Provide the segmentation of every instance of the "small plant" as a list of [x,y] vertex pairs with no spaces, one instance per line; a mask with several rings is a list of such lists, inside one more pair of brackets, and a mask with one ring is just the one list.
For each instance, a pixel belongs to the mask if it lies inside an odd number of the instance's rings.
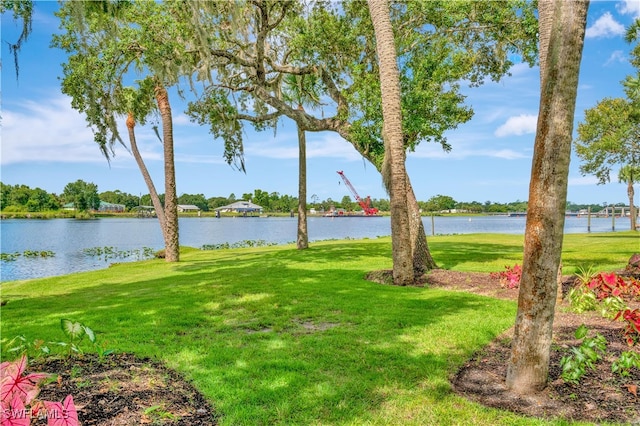
[[592,277],[587,285],[597,296],[598,300],[602,300],[608,297],[623,297],[628,296],[632,298],[636,296],[637,291],[633,283],[634,279],[628,282],[622,277],[613,272],[609,273],[601,272]]
[[601,301],[598,306],[601,316],[605,318],[614,319],[619,312],[627,308],[625,301],[619,296],[609,296]]
[[96,340],[95,334],[93,330],[79,322],[66,319],[61,319],[61,328],[63,332],[68,339],[68,342],[55,342],[60,346],[67,347],[70,355],[72,352],[79,353],[83,353],[83,352],[79,345],[84,338],[86,336],[90,342],[95,344]]
[[587,311],[599,309],[602,316],[610,318],[614,317],[618,312],[626,308],[625,300],[640,297],[640,283],[634,279],[626,279],[614,273],[609,273],[601,272],[594,275],[591,268],[586,270],[581,268],[578,277],[578,284],[570,290],[568,297],[569,302],[573,311],[579,313]]
[[571,289],[568,294],[568,298],[572,311],[577,313],[581,313],[594,310],[597,308],[598,304],[597,298],[594,292],[590,290],[587,286],[583,284],[579,284],[579,285]]
[[604,355],[606,348],[606,339],[601,335],[597,333],[594,337],[587,337],[589,331],[587,327],[583,324],[576,330],[575,335],[576,339],[582,339],[580,346],[570,348],[571,354],[563,357],[560,362],[562,369],[561,378],[568,383],[578,384],[581,378],[586,374],[588,369],[592,370],[595,369],[595,365]]
[[4,339],[0,340],[3,351],[9,354],[16,353],[26,354],[33,358],[38,358],[52,354],[52,348],[59,347],[64,348],[67,356],[76,353],[82,354],[84,351],[80,344],[86,336],[89,340],[100,359],[114,352],[112,349],[107,349],[107,342],[98,343],[94,331],[90,328],[79,322],[72,321],[68,319],[61,319],[61,328],[63,332],[68,339],[67,341],[52,341],[46,342],[41,339],[36,339],[32,341],[27,340],[25,336],[21,335],[17,336],[10,340]]
[[27,340],[25,336],[19,335],[8,341],[4,338],[0,342],[7,353],[25,353],[35,358],[38,358],[49,355],[51,351],[49,347],[43,339],[36,339],[31,342]]
[[632,368],[640,369],[640,353],[630,351],[626,351],[621,353],[619,357],[612,364],[612,372],[618,374],[622,377],[628,377]]
[[159,420],[169,419],[170,420],[174,420],[178,418],[177,416],[170,412],[164,409],[163,405],[154,405],[144,410],[144,415],[150,418],[155,418]]
[[640,309],[634,309],[632,310],[627,308],[627,309],[622,310],[615,316],[614,320],[621,319],[626,322],[625,328],[623,332],[625,340],[629,346],[633,346],[639,342],[640,342]]
[[71,395],[67,396],[62,403],[40,400],[35,400],[40,390],[40,384],[52,376],[45,373],[35,373],[25,374],[27,363],[27,358],[24,354],[19,360],[11,362],[4,362],[0,365],[1,401],[2,410],[1,421],[3,426],[28,426],[33,418],[46,418],[48,426],[72,426],[79,425],[77,411]]
[[491,277],[499,279],[502,286],[511,289],[518,288],[520,283],[522,272],[522,268],[518,263],[513,266],[505,266],[505,270],[500,272],[495,273],[491,273]]

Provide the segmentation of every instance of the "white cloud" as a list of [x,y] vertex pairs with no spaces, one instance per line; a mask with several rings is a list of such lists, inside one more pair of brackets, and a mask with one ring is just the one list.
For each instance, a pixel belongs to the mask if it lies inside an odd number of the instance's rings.
[[415,152],[407,154],[409,157],[418,158],[443,159],[458,160],[476,157],[495,158],[502,160],[511,160],[529,158],[532,156],[525,152],[521,152],[507,148],[475,148],[479,144],[486,147],[487,141],[477,140],[471,142],[463,136],[459,136],[456,140],[449,141],[453,149],[449,152],[444,151],[440,145],[436,143],[422,143],[417,147]]
[[498,137],[503,137],[511,135],[519,135],[535,133],[537,124],[537,115],[525,114],[511,117],[493,133]]
[[622,14],[627,14],[631,15],[635,18],[640,17],[640,0],[623,0],[617,7],[618,11]]
[[175,115],[172,120],[173,121],[173,125],[178,126],[199,126],[198,124],[191,121],[190,117],[183,113],[178,113],[180,114]]
[[528,158],[529,156],[517,151],[509,149],[504,149],[500,150],[487,150],[483,153],[486,156],[503,159],[508,160]]
[[512,66],[509,70],[509,74],[510,73],[512,77],[515,77],[527,75],[534,69],[528,64],[523,62],[521,63],[517,63]]
[[581,176],[577,177],[569,177],[568,182],[569,185],[574,186],[587,186],[596,185],[599,183],[598,179],[594,176]]
[[611,64],[614,63],[623,63],[627,61],[626,56],[625,56],[623,51],[621,50],[614,50],[604,65],[606,66]]
[[585,38],[609,38],[622,35],[625,33],[625,29],[623,25],[617,22],[613,17],[610,12],[607,12],[599,18],[596,21],[592,26],[586,29]]
[[[50,98],[44,98],[38,102],[26,101],[15,105],[13,109],[5,108],[2,113],[2,130],[1,165],[21,163],[45,162],[50,163],[102,163],[106,161],[95,142],[92,131],[87,127],[84,116],[71,108],[70,98],[60,95]],[[118,143],[114,148],[116,155],[111,161],[112,165],[117,166],[129,165],[135,167],[132,156]],[[157,158],[157,153],[146,151],[145,137],[141,137],[138,143],[144,159],[152,160]]]
[[[335,133],[331,132],[324,132],[320,134],[311,134],[307,133],[307,138],[306,153],[307,159],[316,158],[341,158],[349,161],[362,160],[361,156],[351,144]],[[248,143],[245,147],[245,151],[248,155],[279,159],[298,159],[298,148],[297,135],[290,133],[280,132],[275,140],[269,140],[258,143]]]

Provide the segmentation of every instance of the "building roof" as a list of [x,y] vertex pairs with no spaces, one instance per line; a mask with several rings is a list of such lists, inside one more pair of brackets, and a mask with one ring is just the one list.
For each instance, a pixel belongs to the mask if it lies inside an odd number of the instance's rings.
[[197,206],[193,205],[187,205],[179,204],[176,206],[180,209],[185,210],[199,210],[201,209]]
[[245,201],[241,200],[228,205],[219,207],[215,209],[216,211],[225,210],[234,210],[240,212],[248,212],[259,211],[263,210],[263,207],[255,204],[250,201]]
[[127,207],[123,204],[119,204],[111,203],[100,200],[100,208],[105,208],[120,209],[124,209]]

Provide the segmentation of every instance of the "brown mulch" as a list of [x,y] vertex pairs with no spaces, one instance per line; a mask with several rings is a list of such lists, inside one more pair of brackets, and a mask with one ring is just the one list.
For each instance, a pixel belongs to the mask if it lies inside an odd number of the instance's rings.
[[[77,410],[80,425],[152,425],[175,426],[181,425],[204,426],[212,426],[217,424],[213,408],[193,386],[172,370],[150,359],[138,358],[132,354],[111,354],[100,361],[96,355],[84,355],[61,359],[52,358],[30,361],[30,370],[57,374],[60,378],[55,382],[44,385],[37,399],[56,401],[62,401],[67,395],[72,394]],[[45,418],[31,424],[46,425]]]
[[[558,305],[554,325],[554,343],[552,347],[548,387],[532,396],[526,397],[519,396],[507,390],[504,381],[509,354],[512,330],[508,330],[472,357],[450,380],[455,393],[484,405],[538,418],[561,418],[599,423],[604,421],[625,424],[640,424],[640,397],[634,393],[634,386],[640,387],[640,372],[636,369],[626,379],[611,373],[611,364],[622,351],[631,350],[621,339],[622,323],[605,319],[594,313],[576,314],[567,311],[567,302]],[[29,370],[60,374],[60,380],[44,386],[39,399],[62,401],[68,393],[73,395],[81,425],[178,425],[211,426],[217,424],[215,410],[192,385],[172,370],[150,359],[141,359],[129,354],[113,354],[101,360],[92,355],[63,359],[46,359],[32,361]],[[574,337],[574,332],[583,323],[591,330],[590,334],[599,333],[607,339],[607,353],[605,358],[576,385],[568,384],[561,379],[560,358],[579,343]],[[518,290],[502,288],[498,280],[485,273],[460,272],[444,270],[435,270],[423,277],[419,285],[469,292],[492,297],[517,300]],[[375,271],[366,277],[372,281],[390,283],[390,271]],[[562,289],[566,292],[574,282],[567,276]]]
[[[554,324],[553,344],[551,352],[549,380],[546,388],[531,397],[518,396],[506,388],[505,379],[513,329],[508,330],[475,355],[450,379],[455,393],[484,405],[533,417],[548,418],[561,418],[595,423],[604,422],[627,424],[640,424],[640,398],[637,394],[640,390],[640,370],[636,369],[627,377],[623,378],[611,372],[611,363],[624,351],[633,350],[640,353],[640,347],[629,348],[622,338],[623,323],[604,318],[594,312],[579,314],[568,312],[568,302],[564,301],[557,306]],[[561,378],[560,359],[568,353],[570,347],[581,344],[574,336],[575,330],[583,323],[590,329],[589,337],[598,332],[607,339],[607,351],[604,359],[596,364],[596,369],[587,373],[577,385],[565,383]],[[498,280],[487,274],[435,270],[426,277],[425,285],[469,292],[492,297],[517,300],[519,290],[502,288]],[[564,277],[563,290],[565,294],[574,283],[573,277]],[[630,307],[638,307],[637,303]]]

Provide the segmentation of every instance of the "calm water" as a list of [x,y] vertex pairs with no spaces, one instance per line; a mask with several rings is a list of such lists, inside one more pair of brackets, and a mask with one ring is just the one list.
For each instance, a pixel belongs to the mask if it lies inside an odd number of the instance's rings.
[[[58,275],[107,267],[110,262],[121,262],[125,259],[105,260],[83,254],[83,249],[98,247],[113,247],[120,251],[137,250],[147,247],[157,250],[163,248],[163,240],[157,219],[117,218],[104,218],[96,220],[54,219],[50,220],[27,220],[9,219],[0,221],[0,252],[5,253],[23,252],[27,250],[55,252],[55,256],[47,258],[27,258],[20,256],[14,261],[0,261],[0,282]],[[282,244],[295,242],[297,218],[180,218],[180,245],[200,248],[204,245],[263,240],[267,242]],[[310,217],[308,223],[310,241],[334,239],[352,239],[373,238],[390,235],[390,217],[348,217],[338,218]],[[436,234],[498,233],[524,234],[525,218],[498,216],[486,217],[434,217],[434,229]],[[566,218],[565,233],[587,233],[587,218]],[[611,218],[591,218],[591,232],[611,231],[612,223]],[[629,220],[616,218],[615,230],[630,230]],[[424,217],[426,235],[432,235],[432,222],[430,217]]]

